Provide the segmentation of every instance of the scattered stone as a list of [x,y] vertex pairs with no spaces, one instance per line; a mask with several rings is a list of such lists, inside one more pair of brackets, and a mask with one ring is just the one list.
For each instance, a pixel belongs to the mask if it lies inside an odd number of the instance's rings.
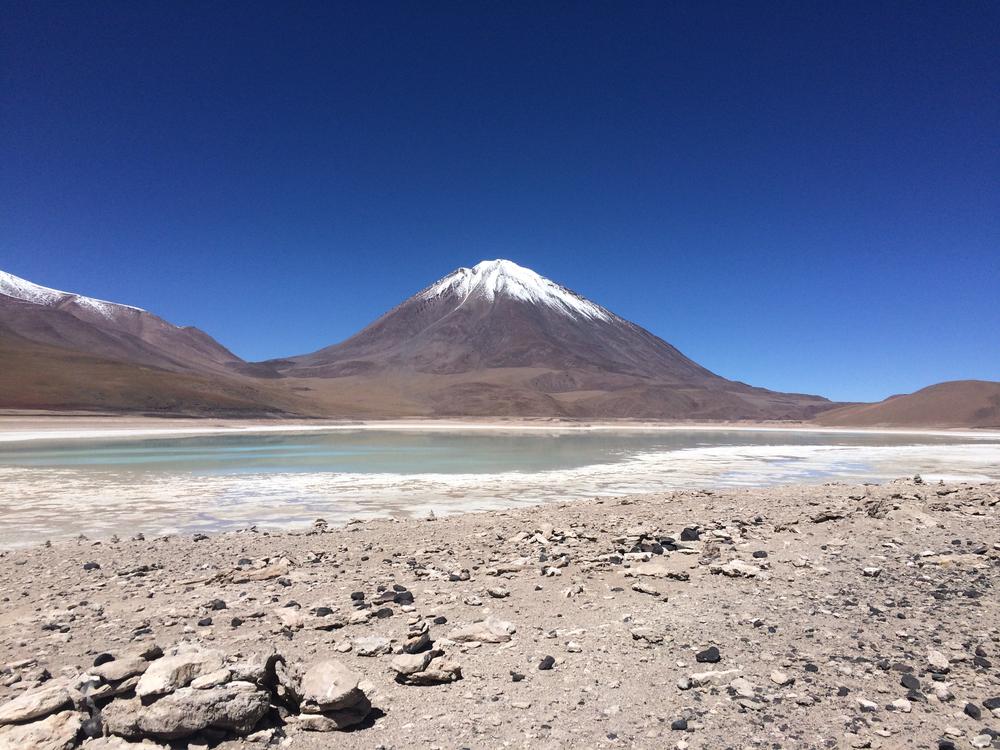
[[795,680],[786,673],[779,670],[775,670],[770,673],[769,679],[775,684],[781,686],[785,686],[793,684]]
[[512,623],[494,618],[488,618],[468,625],[455,628],[449,633],[448,638],[453,641],[461,642],[502,643],[510,641],[516,630]]
[[905,713],[910,713],[912,709],[912,705],[910,701],[905,698],[900,698],[894,701],[888,706],[893,710]]
[[826,509],[813,515],[811,519],[814,523],[820,523],[837,520],[845,518],[845,514],[841,511],[833,509]]
[[368,657],[374,657],[390,653],[392,650],[391,641],[389,638],[381,636],[366,636],[353,639],[352,644],[354,652],[359,656]]
[[753,687],[749,681],[742,677],[738,677],[730,682],[729,689],[736,697],[747,699],[755,698],[755,692]]
[[447,659],[442,650],[432,650],[417,654],[406,654],[395,657],[390,664],[397,673],[397,681],[403,684],[412,685],[432,685],[453,682],[461,679],[462,675],[460,665]]
[[947,657],[940,652],[933,649],[928,650],[927,660],[929,668],[933,672],[944,674],[950,671],[950,663]]
[[716,671],[710,671],[691,674],[687,679],[691,687],[700,687],[715,686],[729,683],[739,675],[739,670],[735,669],[730,670]]
[[761,568],[737,559],[735,559],[725,564],[714,564],[710,565],[710,572],[714,574],[719,574],[733,578],[755,578],[762,579],[768,576]]
[[712,646],[702,651],[701,651],[696,654],[696,661],[700,663],[718,663],[721,659],[721,655],[719,650],[716,646]]

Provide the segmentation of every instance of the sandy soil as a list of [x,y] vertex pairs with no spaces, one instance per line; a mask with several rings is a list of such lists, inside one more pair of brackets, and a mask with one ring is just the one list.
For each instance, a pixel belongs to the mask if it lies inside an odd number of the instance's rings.
[[[0,553],[0,704],[46,682],[80,674],[104,651],[118,658],[147,648],[189,642],[237,657],[272,646],[293,666],[333,657],[357,673],[375,711],[354,730],[330,735],[265,718],[249,739],[196,735],[189,741],[229,748],[277,746],[296,748],[512,747],[871,748],[998,747],[1000,680],[1000,518],[1000,484],[941,485],[899,481],[880,486],[829,485],[648,495],[426,520],[380,520],[294,533],[234,532],[215,536],[73,542]],[[424,688],[397,683],[391,655],[363,656],[361,652],[384,639],[397,651],[418,622],[428,622],[434,645],[461,668],[461,680]],[[499,618],[515,630],[509,641],[460,643],[454,629],[488,617]],[[394,586],[412,593],[394,600]],[[373,603],[386,590],[388,603]]]

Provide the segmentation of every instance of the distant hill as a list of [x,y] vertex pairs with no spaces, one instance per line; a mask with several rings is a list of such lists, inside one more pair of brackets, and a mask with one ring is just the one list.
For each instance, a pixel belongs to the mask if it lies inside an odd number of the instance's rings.
[[206,373],[272,375],[267,369],[247,363],[198,328],[176,326],[141,308],[97,299],[45,287],[0,270],[0,324],[9,332],[38,343],[81,351],[102,358],[157,367],[168,370]]
[[176,372],[154,367],[102,358],[85,352],[31,342],[0,327],[0,407],[10,409],[69,411],[77,410],[201,416],[257,416],[278,415],[297,412],[294,402],[283,390],[276,390],[273,381]]
[[264,367],[247,363],[197,328],[176,326],[142,309],[43,287],[0,270],[0,408],[51,410],[99,410],[175,414],[256,416],[299,411],[295,394],[275,385],[276,374]]
[[893,396],[879,403],[848,405],[819,414],[814,420],[817,424],[829,426],[886,427],[935,427],[1000,429],[1000,382],[992,381],[964,380],[945,382],[927,387],[912,394]]

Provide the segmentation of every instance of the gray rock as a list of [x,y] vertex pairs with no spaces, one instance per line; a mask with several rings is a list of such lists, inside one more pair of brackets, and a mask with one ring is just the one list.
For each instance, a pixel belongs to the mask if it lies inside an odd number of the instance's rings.
[[735,578],[756,578],[763,579],[767,578],[767,574],[759,567],[740,560],[733,560],[724,564],[712,564],[709,571],[714,574],[720,574],[725,576]]
[[512,623],[491,617],[486,619],[453,629],[448,636],[451,641],[461,642],[501,643],[510,641],[516,630]]
[[751,699],[755,697],[754,689],[750,682],[744,678],[738,677],[730,682],[729,688],[738,698]]
[[223,654],[214,650],[190,650],[170,656],[164,656],[151,663],[140,679],[135,691],[137,696],[141,698],[167,694],[173,691],[186,686],[197,677],[220,669],[223,665]]
[[276,666],[279,662],[283,663],[283,657],[272,648],[268,647],[235,663],[227,665],[232,674],[231,680],[247,681],[262,686],[275,684]]
[[79,733],[86,715],[75,711],[64,711],[47,716],[41,720],[25,724],[13,725],[0,728],[0,750],[68,750],[76,745],[76,738]]
[[360,702],[365,696],[358,686],[360,677],[339,661],[329,659],[318,662],[307,669],[294,687],[294,691],[298,697],[299,706],[301,713],[323,713],[348,708]]
[[220,669],[200,676],[191,681],[190,686],[195,689],[205,689],[222,685],[232,680],[232,672],[227,666]]
[[312,714],[304,714],[289,716],[289,723],[305,731],[324,732],[344,730],[363,722],[371,710],[371,704],[368,698],[362,694],[361,699],[353,705],[343,709]]
[[148,669],[150,662],[138,657],[134,657],[107,662],[97,667],[89,669],[87,673],[100,677],[104,682],[117,682],[133,676],[141,675]]
[[942,653],[933,649],[928,649],[927,661],[931,671],[938,673],[947,673],[950,669],[950,660]]
[[770,673],[770,680],[775,684],[781,686],[786,686],[794,683],[795,679],[786,673],[779,670],[775,670]]
[[462,678],[461,666],[457,663],[446,658],[443,652],[438,650],[415,654],[404,654],[393,659],[391,666],[397,673],[397,682],[409,685],[432,685],[453,682]]
[[392,648],[390,639],[382,636],[368,636],[353,639],[352,643],[355,653],[359,656],[377,656],[387,654],[391,652]]
[[230,731],[243,735],[248,734],[268,711],[271,697],[270,693],[248,682],[233,682],[222,686],[200,690],[188,687],[178,689],[145,706],[139,698],[115,700],[103,709],[102,716],[105,728],[111,733],[130,739],[150,738],[166,740],[184,738],[206,729]]
[[25,692],[0,707],[0,725],[24,722],[43,717],[70,706],[72,702],[72,696],[67,685],[62,682],[54,682]]
[[431,660],[427,667],[422,671],[409,676],[405,680],[407,684],[416,685],[430,685],[447,683],[456,681],[462,678],[461,666],[456,662],[447,659],[443,654]]
[[430,651],[416,654],[406,654],[400,655],[394,658],[390,665],[399,675],[407,676],[424,670],[434,656],[434,652]]
[[692,687],[703,687],[720,685],[729,683],[739,675],[739,670],[733,668],[732,670],[710,671],[691,674],[688,679]]
[[630,630],[633,640],[643,642],[650,645],[662,644],[664,640],[664,636],[648,627],[637,627]]

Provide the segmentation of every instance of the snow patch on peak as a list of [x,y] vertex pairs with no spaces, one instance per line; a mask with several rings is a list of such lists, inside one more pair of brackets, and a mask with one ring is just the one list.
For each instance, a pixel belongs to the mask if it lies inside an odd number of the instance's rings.
[[492,302],[501,297],[512,298],[532,304],[544,305],[570,316],[607,321],[617,320],[617,316],[604,308],[538,274],[532,270],[505,259],[483,260],[471,268],[460,268],[436,282],[417,295],[418,299],[429,300],[447,293],[462,297],[462,303],[471,298],[486,300]]
[[116,311],[124,310],[144,311],[139,308],[83,296],[42,286],[0,270],[0,295],[5,295],[29,303],[52,307],[70,301],[82,307],[88,308],[107,318],[112,318]]

